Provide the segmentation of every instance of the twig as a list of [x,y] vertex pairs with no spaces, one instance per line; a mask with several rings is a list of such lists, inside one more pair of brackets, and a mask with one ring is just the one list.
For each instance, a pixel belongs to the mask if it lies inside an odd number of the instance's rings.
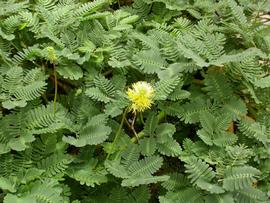
[[138,141],[138,136],[136,131],[134,127],[134,126],[136,119],[136,112],[135,110],[134,114],[131,125],[131,130],[132,130],[134,134]]

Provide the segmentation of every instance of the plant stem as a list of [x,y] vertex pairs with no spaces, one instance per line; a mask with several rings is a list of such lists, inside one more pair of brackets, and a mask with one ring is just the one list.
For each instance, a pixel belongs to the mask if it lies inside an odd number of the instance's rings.
[[139,140],[137,139],[144,137],[144,132],[142,131],[138,133],[137,136],[138,137],[135,137],[131,138],[131,142],[134,143],[135,143]]
[[55,89],[54,96],[54,115],[56,112],[56,106],[57,94],[58,88],[57,79],[57,75],[56,70],[55,63],[53,63],[53,67],[54,81],[55,88],[53,89]]
[[136,117],[137,115],[135,110],[134,115],[131,125],[131,130],[132,130],[134,134],[138,141],[138,139],[137,133],[134,127],[135,121],[136,121]]
[[138,140],[138,136],[136,131],[133,125],[131,128],[131,129],[134,134],[136,139]]
[[123,114],[121,122],[119,127],[114,138],[111,149],[110,149],[109,153],[108,153],[105,161],[108,159],[111,154],[113,149],[114,149],[116,142],[117,141],[122,129],[123,125],[128,109],[129,108],[126,108]]
[[143,117],[143,113],[141,111],[140,114],[140,120],[143,125],[145,124]]
[[135,130],[134,126],[131,126],[126,118],[125,117],[125,121],[128,126],[131,131],[132,129],[132,131],[135,136],[136,138],[137,136],[137,132]]

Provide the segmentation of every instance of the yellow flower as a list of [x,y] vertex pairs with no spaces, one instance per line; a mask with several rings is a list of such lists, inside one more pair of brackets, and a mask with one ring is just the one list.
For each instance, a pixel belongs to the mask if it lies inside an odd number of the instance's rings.
[[139,111],[137,112],[142,112],[150,108],[153,102],[154,90],[152,86],[148,83],[143,81],[141,81],[134,83],[132,86],[132,88],[128,88],[127,93],[129,99],[132,103],[131,108],[133,111],[134,112]]

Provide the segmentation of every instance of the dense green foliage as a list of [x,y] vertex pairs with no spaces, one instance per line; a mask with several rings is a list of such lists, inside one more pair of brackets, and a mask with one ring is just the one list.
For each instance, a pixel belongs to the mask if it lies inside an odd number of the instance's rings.
[[[139,0],[129,1],[97,0],[93,1],[79,0],[0,0],[0,202],[9,203],[127,203],[143,203],[150,202],[173,203],[270,203],[270,36],[269,21],[263,17],[270,11],[270,0]],[[125,91],[136,81],[146,81],[152,85],[155,91],[154,103],[149,110],[135,114],[127,109],[131,104]]]

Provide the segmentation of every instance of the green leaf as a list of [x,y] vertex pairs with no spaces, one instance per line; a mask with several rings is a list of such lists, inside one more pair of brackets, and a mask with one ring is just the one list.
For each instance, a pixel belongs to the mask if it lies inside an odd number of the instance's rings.
[[154,88],[155,90],[155,100],[166,100],[167,98],[174,90],[179,83],[179,81],[180,81],[178,77],[174,77],[174,78],[163,80],[160,81],[156,83]]
[[[156,0],[153,2],[161,2],[165,4],[166,8],[172,10],[176,10],[180,11],[184,9],[185,9],[186,4],[185,3],[184,1],[180,0]],[[152,0],[143,0],[147,3],[151,3],[154,1]]]
[[93,125],[89,124],[83,128],[80,132],[80,134],[78,138],[76,138],[69,136],[68,137],[64,136],[63,139],[64,142],[68,143],[77,147],[82,147],[86,145],[94,145],[102,143],[108,138],[108,136],[111,132],[111,128],[107,126],[103,125],[95,126],[91,126]]
[[128,179],[123,180],[121,184],[121,186],[126,187],[135,187],[140,185],[144,185],[154,183],[166,181],[169,179],[169,176],[163,175],[165,176],[144,176],[134,177],[132,176]]
[[121,162],[125,167],[129,167],[130,165],[134,163],[139,159],[140,155],[140,150],[138,146],[138,145],[133,144],[129,144],[125,150],[122,155],[123,160]]
[[184,161],[186,162],[185,166],[186,168],[185,172],[189,174],[188,177],[190,179],[191,183],[195,183],[200,180],[202,179],[206,181],[210,181],[215,177],[215,173],[211,167],[209,167],[209,165],[196,157],[192,156],[187,158]]
[[211,193],[212,194],[220,194],[225,192],[225,190],[220,186],[206,182],[206,181],[200,179],[200,180],[197,181],[196,184],[198,187]]
[[242,166],[240,167],[236,167],[228,168],[225,172],[225,174],[223,182],[223,186],[226,190],[233,191],[237,191],[241,189],[251,187],[252,183],[257,180],[254,178],[258,176],[262,173],[259,170],[250,166]]
[[92,2],[89,2],[82,4],[79,8],[75,10],[74,15],[75,13],[75,16],[81,17],[95,12],[96,11],[109,3],[109,1],[105,0],[96,0]]
[[237,62],[245,60],[244,59],[256,56],[258,56],[262,58],[266,58],[265,52],[264,54],[260,49],[252,47],[253,48],[249,48],[239,53],[231,55],[224,55],[217,59],[217,60],[210,62],[214,65],[220,66],[221,65],[233,62]]
[[163,123],[159,125],[158,124],[158,128],[157,126],[155,133],[156,131],[156,137],[157,135],[158,142],[163,143],[167,141],[167,137],[172,137],[176,131],[176,129],[174,125],[170,123]]
[[35,137],[33,135],[26,133],[24,134],[23,135],[23,136],[16,138],[11,139],[9,143],[10,148],[17,151],[22,151],[29,147],[28,144],[34,141],[35,139]]
[[6,101],[2,102],[2,106],[7,109],[12,109],[16,107],[25,107],[27,104],[27,102],[23,100],[18,100],[16,101]]
[[238,191],[237,195],[235,197],[235,201],[240,203],[251,202],[267,202],[269,199],[266,195],[265,193],[258,189],[251,187],[249,187]]
[[208,92],[208,93],[215,101],[220,102],[226,101],[232,94],[233,96],[233,91],[224,74],[217,72],[209,72],[206,76],[204,82],[206,87],[205,88]]
[[240,23],[241,26],[246,26],[248,24],[246,16],[245,16],[243,7],[237,5],[237,3],[233,0],[227,0],[228,5],[231,10],[232,14],[236,20]]
[[252,139],[255,139],[264,144],[266,144],[270,142],[269,137],[269,133],[266,127],[267,126],[262,125],[258,122],[253,121],[245,119],[243,119],[239,121],[238,126],[239,130],[243,135],[248,137]]
[[141,203],[145,203],[149,202],[151,197],[151,193],[150,189],[146,186],[141,186],[139,187],[138,187],[133,191],[131,195],[136,199],[136,202]]
[[198,122],[201,114],[210,110],[211,106],[207,101],[198,98],[198,99],[193,100],[192,102],[186,103],[180,106],[178,105],[176,105],[176,109],[178,106],[177,115],[177,116],[181,118],[185,123],[194,123]]
[[127,178],[129,177],[125,167],[121,165],[120,166],[120,162],[115,160],[116,161],[111,161],[107,160],[105,163],[105,166],[108,171],[113,175],[116,177],[121,178]]
[[162,157],[158,156],[149,156],[145,158],[136,162],[135,162],[128,167],[128,171],[130,176],[149,176],[154,173],[159,169],[160,169],[163,163],[163,161]]
[[139,145],[141,152],[144,156],[148,156],[153,155],[156,150],[156,143],[155,139],[150,137],[151,138],[144,138],[140,140],[139,141]]
[[62,76],[63,78],[73,80],[77,80],[83,77],[83,73],[80,67],[74,64],[69,64],[71,65],[61,66],[57,66],[56,70],[58,74]]
[[174,203],[181,202],[198,203],[204,203],[203,196],[203,195],[200,191],[193,187],[186,187],[182,189],[174,192],[171,191],[167,192],[165,196],[160,196],[159,199],[161,203]]
[[68,155],[56,154],[51,154],[53,155],[46,157],[48,158],[43,159],[38,162],[37,163],[37,168],[41,170],[44,170],[44,174],[42,175],[46,175],[50,177],[57,177],[57,175],[63,176],[65,171],[68,167],[69,164],[73,161],[72,157]]
[[247,114],[247,108],[245,104],[241,99],[237,98],[231,98],[229,102],[224,105],[224,111],[228,113],[234,121],[241,118]]
[[233,194],[226,194],[224,195],[209,195],[205,197],[205,202],[210,203],[235,203],[234,199],[232,195]]
[[88,88],[85,92],[86,95],[95,100],[100,101],[106,103],[110,102],[111,101],[113,100],[105,94],[98,88],[92,87],[94,88]]
[[15,37],[15,35],[13,34],[8,34],[4,33],[2,29],[1,28],[0,26],[0,36],[4,39],[5,39],[9,41],[13,40]]
[[153,136],[156,128],[158,124],[158,120],[156,115],[155,112],[151,112],[147,117],[144,127],[144,130],[143,130],[146,136]]
[[4,177],[0,177],[0,188],[3,190],[8,190],[8,191],[13,193],[16,192],[15,183],[14,183],[9,179]]
[[176,157],[180,155],[181,155],[182,151],[182,149],[178,142],[172,138],[167,138],[167,141],[166,142],[158,143],[157,146],[158,151],[162,154],[168,156]]
[[107,176],[107,171],[102,167],[97,166],[97,162],[99,162],[95,159],[91,159],[87,160],[82,163],[78,163],[74,164],[69,167],[67,172],[68,176],[76,180],[82,185],[84,185],[94,187],[103,183],[106,183],[108,180]]
[[25,170],[27,171],[21,171],[18,175],[18,176],[21,181],[21,182],[25,184],[30,182],[38,178],[43,174],[45,170],[41,169],[33,168],[29,169]]
[[106,122],[106,118],[107,118],[105,114],[101,114],[94,116],[90,119],[86,125],[84,125],[78,133],[76,138],[70,136],[66,136],[62,137],[63,141],[75,146],[80,147],[87,145],[94,145],[102,143],[108,138],[108,136],[111,132],[112,131],[110,127],[105,124]]
[[150,74],[157,73],[161,70],[166,66],[166,62],[163,59],[158,52],[148,51],[142,51],[138,53],[133,57],[136,65],[140,67],[141,70],[145,73]]
[[4,199],[4,203],[36,203],[36,200],[32,197],[18,197],[15,195],[11,194],[7,194]]
[[186,47],[182,42],[178,41],[177,45],[180,50],[186,58],[191,59],[200,67],[208,67],[209,65],[209,63],[208,63],[200,56],[192,50]]
[[255,86],[259,87],[260,88],[266,88],[270,87],[270,76],[269,76],[262,78],[256,81],[255,82]]
[[179,63],[172,63],[174,64],[170,64],[166,69],[162,70],[158,73],[158,76],[160,80],[166,80],[175,78],[176,75],[180,75],[181,72],[183,72],[185,67],[184,68],[183,64]]
[[162,183],[162,186],[168,190],[171,191],[178,191],[182,189],[183,188],[187,187],[189,184],[189,182],[187,178],[181,173],[175,172],[170,174],[170,179],[167,181]]

